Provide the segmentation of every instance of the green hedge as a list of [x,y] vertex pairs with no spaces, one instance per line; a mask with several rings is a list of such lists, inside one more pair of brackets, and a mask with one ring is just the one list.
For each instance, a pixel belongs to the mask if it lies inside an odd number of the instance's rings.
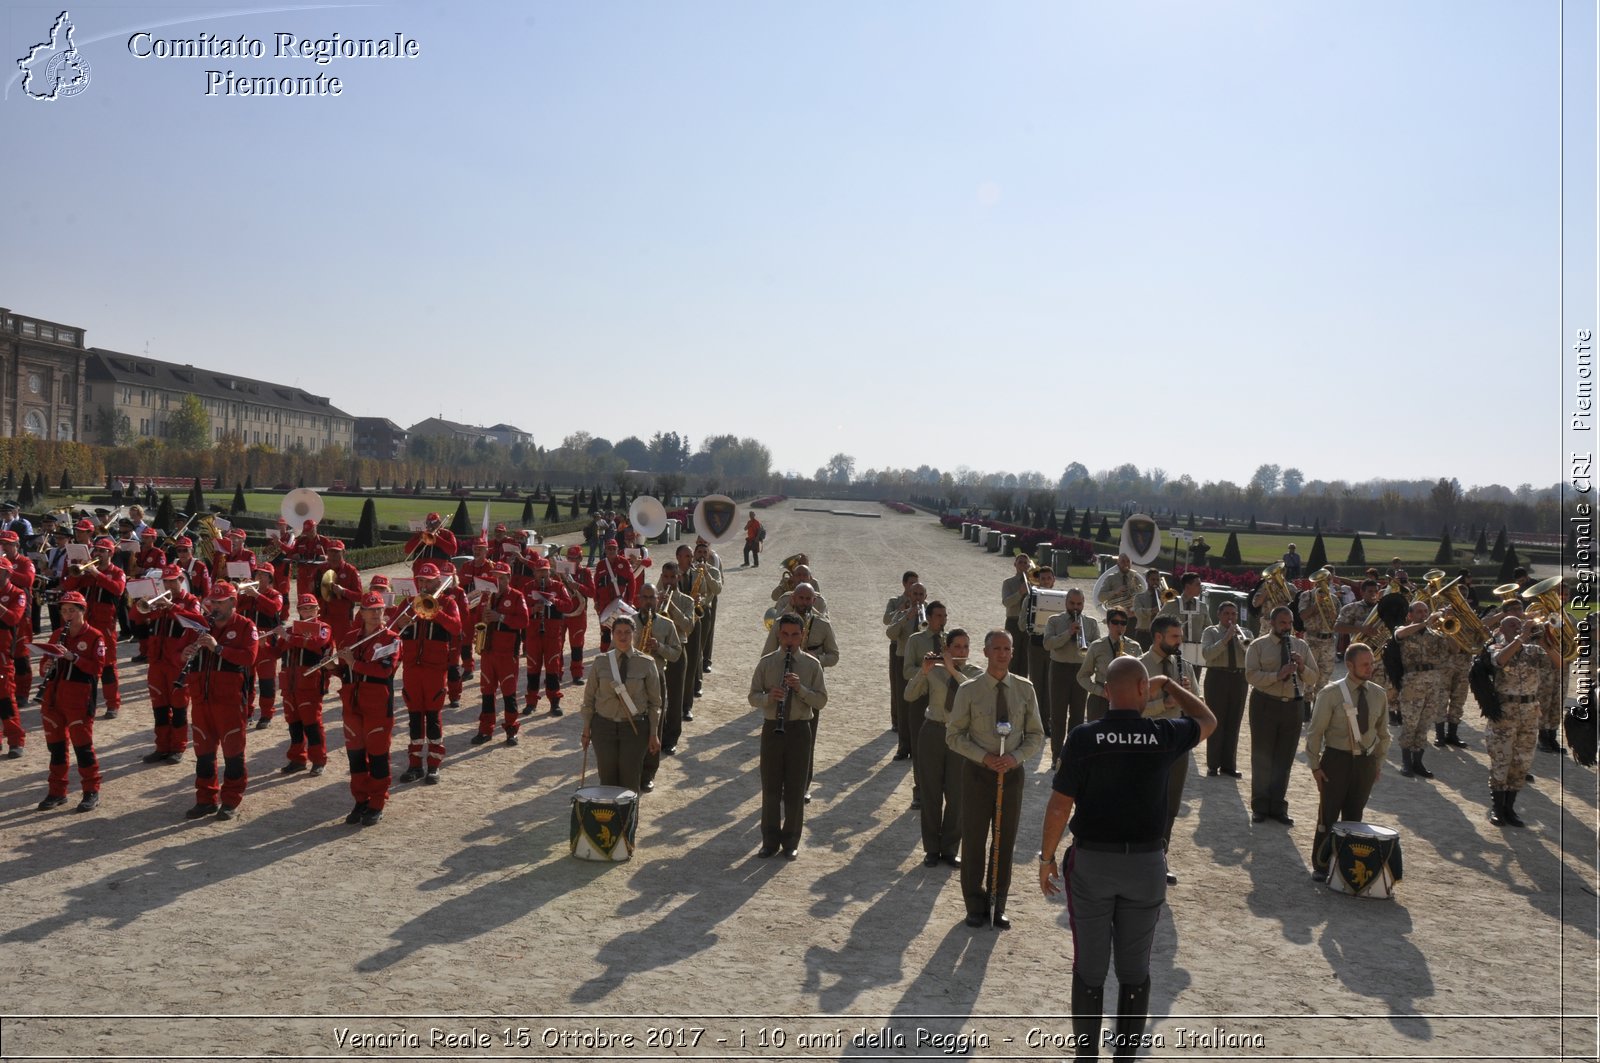
[[407,555],[403,544],[392,544],[363,549],[346,551],[346,561],[360,570],[375,568],[401,563]]

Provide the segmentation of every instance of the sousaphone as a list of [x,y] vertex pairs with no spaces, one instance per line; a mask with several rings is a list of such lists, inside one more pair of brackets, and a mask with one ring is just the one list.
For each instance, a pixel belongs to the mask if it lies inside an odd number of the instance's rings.
[[654,539],[666,531],[668,518],[666,509],[660,500],[652,496],[642,495],[635,498],[630,506],[628,515],[629,521],[641,539]]
[[1119,553],[1128,555],[1136,568],[1146,568],[1159,557],[1162,547],[1161,531],[1155,520],[1146,514],[1133,514],[1128,517],[1122,528]]
[[693,518],[696,534],[712,545],[720,545],[733,541],[739,533],[737,504],[730,497],[723,495],[710,495],[701,499],[695,507]]
[[307,520],[321,524],[325,511],[324,503],[317,491],[307,488],[297,488],[286,493],[280,505],[280,514],[292,530],[297,532]]

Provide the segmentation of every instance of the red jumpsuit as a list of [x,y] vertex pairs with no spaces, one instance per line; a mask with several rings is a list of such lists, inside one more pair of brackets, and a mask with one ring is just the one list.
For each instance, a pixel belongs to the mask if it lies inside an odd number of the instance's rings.
[[[467,624],[463,623],[462,629],[452,641],[450,652],[450,661],[447,671],[447,689],[449,702],[451,707],[459,706],[465,678],[461,662],[463,657],[470,654],[471,632]],[[445,594],[455,603],[458,617],[466,617],[468,613],[467,596],[458,579]]]
[[[248,779],[245,757],[245,692],[258,655],[258,632],[249,619],[236,613],[227,620],[209,628],[218,648],[198,650],[192,661],[186,683],[194,701],[192,729],[196,758],[196,803],[211,806],[220,802],[224,807],[235,808],[241,803]],[[219,746],[224,757],[224,770],[219,792],[216,763]]]
[[125,590],[126,578],[122,570],[113,564],[107,562],[84,574],[76,576],[68,575],[63,582],[63,591],[76,591],[84,595],[88,603],[86,623],[100,633],[108,645],[100,680],[108,714],[118,712],[121,704],[117,663],[117,606]]
[[20,552],[14,556],[8,558],[12,566],[10,585],[29,595],[30,609],[24,616],[16,631],[11,653],[13,660],[15,691],[13,705],[25,703],[31,697],[33,674],[28,647],[35,633],[32,626],[32,608],[37,591],[37,578],[34,563]]
[[[356,664],[343,668],[340,695],[351,791],[357,803],[379,811],[385,806],[391,779],[389,760],[394,720],[393,678],[400,655],[391,651],[397,636],[385,629],[369,641],[352,649]],[[362,636],[357,628],[352,641],[359,641]]]
[[[476,591],[476,581],[480,579],[494,585],[497,579],[494,570],[494,561],[486,558],[481,560],[475,559],[464,563],[458,568],[460,583],[466,595],[469,596]],[[463,681],[470,681],[475,675],[471,636],[463,638],[460,657]],[[463,607],[463,616],[467,611]]]
[[[143,578],[146,572],[163,568],[167,562],[165,552],[153,545],[153,539],[148,541],[152,544],[141,548],[132,558],[130,570],[134,578]],[[147,642],[150,630],[148,618],[130,608],[129,615],[129,629],[136,640],[138,656],[145,659],[148,655]],[[160,576],[153,577],[159,582]]]
[[332,600],[321,604],[322,619],[330,628],[335,646],[342,646],[347,641],[353,628],[358,627],[354,614],[356,605],[363,593],[359,571],[355,566],[347,562],[336,565],[331,562],[324,569],[336,572],[336,584]]
[[526,592],[529,619],[526,633],[527,685],[524,702],[526,711],[531,713],[537,700],[540,672],[544,673],[545,692],[550,702],[551,715],[560,715],[562,661],[566,638],[567,622],[564,616],[574,609],[573,598],[563,584],[549,577],[550,569],[540,569],[540,578],[529,585]]
[[299,536],[278,563],[276,571],[282,573],[285,564],[291,564],[294,578],[295,596],[306,593],[315,593],[317,580],[326,563],[328,552],[325,545],[325,537],[313,532]]
[[[597,616],[603,614],[606,608],[619,598],[632,607],[637,603],[634,593],[636,583],[632,566],[628,558],[619,554],[612,558],[602,558],[595,567],[595,591],[594,604]],[[602,625],[599,652],[608,652],[611,642],[610,627]]]
[[253,573],[257,564],[254,551],[241,546],[237,549],[231,549],[229,545],[222,540],[213,540],[216,547],[212,557],[210,577],[212,582],[223,580],[231,580],[227,573],[227,563],[231,561],[236,562],[244,562],[250,566],[250,571]]
[[410,737],[408,769],[421,769],[423,763],[424,731],[427,739],[427,771],[437,773],[443,758],[441,715],[444,705],[451,647],[461,631],[462,621],[455,602],[448,594],[437,596],[437,611],[430,620],[418,619],[403,632],[401,656],[404,666],[402,690],[408,712]]
[[181,591],[173,595],[172,606],[152,613],[150,617],[151,633],[147,643],[148,663],[147,683],[154,720],[155,753],[160,754],[181,754],[187,749],[189,736],[188,711],[190,700],[186,682],[181,684],[177,681],[184,672],[184,650],[196,637],[194,631],[180,623],[179,616],[203,623],[203,610],[200,601],[193,595]]
[[434,535],[434,540],[432,544],[425,543],[423,532],[414,533],[405,543],[405,555],[411,558],[413,575],[422,563],[432,561],[441,571],[441,575],[446,569],[446,565],[458,552],[458,545],[456,537],[448,528],[441,527]]
[[0,730],[11,748],[20,750],[25,744],[25,733],[21,725],[16,703],[14,651],[19,642],[26,655],[29,629],[28,597],[25,589],[20,589],[13,569],[11,580],[0,591]]
[[67,792],[68,774],[67,748],[70,743],[75,753],[84,794],[99,793],[101,776],[93,744],[93,692],[109,654],[108,640],[102,633],[86,623],[76,633],[65,627],[52,632],[51,644],[64,647],[68,655],[54,660],[41,692],[41,718],[46,744],[50,754],[48,792],[51,797],[64,798]]
[[327,763],[327,747],[323,717],[323,700],[327,690],[330,671],[316,667],[327,657],[334,643],[331,626],[319,619],[294,621],[278,641],[282,663],[282,688],[285,714],[291,741],[287,756],[289,763],[303,765],[309,762],[319,767]]
[[505,592],[495,592],[472,616],[474,628],[490,607],[500,616],[489,624],[479,672],[482,703],[479,722],[479,734],[488,738],[493,733],[495,696],[499,694],[503,710],[503,726],[508,737],[516,735],[519,729],[516,688],[521,642],[529,621],[527,601],[521,592],[509,587]]
[[245,719],[249,720],[254,713],[259,688],[261,714],[260,718],[263,723],[274,718],[276,693],[276,662],[282,651],[277,639],[276,631],[284,617],[284,603],[277,590],[262,584],[255,594],[240,594],[237,600],[239,613],[251,621],[262,640],[253,668],[254,683],[247,682],[244,689]]
[[570,668],[574,683],[582,682],[584,675],[583,654],[588,628],[589,603],[596,595],[593,571],[587,566],[577,564],[571,578],[578,589],[573,608],[566,614],[565,624],[570,647]]
[[189,593],[198,599],[204,599],[210,590],[212,579],[209,569],[197,559],[191,557],[187,562],[183,561],[176,562],[184,573]]

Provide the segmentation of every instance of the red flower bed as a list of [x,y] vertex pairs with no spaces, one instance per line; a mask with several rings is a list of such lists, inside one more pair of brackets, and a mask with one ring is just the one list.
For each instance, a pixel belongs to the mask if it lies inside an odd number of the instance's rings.
[[882,504],[887,507],[899,513],[906,514],[911,514],[916,512],[915,508],[908,504],[897,501],[882,500]]
[[1180,576],[1188,572],[1200,573],[1203,582],[1222,585],[1243,590],[1250,590],[1260,581],[1258,572],[1231,572],[1205,566],[1192,566],[1180,564],[1175,567],[1174,576]]
[[1047,529],[1037,529],[986,519],[973,521],[958,514],[941,516],[941,523],[945,528],[958,529],[965,523],[976,523],[986,528],[1015,536],[1015,543],[1031,554],[1040,543],[1048,543],[1052,549],[1068,550],[1073,564],[1086,564],[1093,561],[1096,553],[1094,544],[1082,538],[1065,536]]
[[754,508],[767,508],[771,506],[787,500],[787,496],[782,495],[764,496],[749,504]]

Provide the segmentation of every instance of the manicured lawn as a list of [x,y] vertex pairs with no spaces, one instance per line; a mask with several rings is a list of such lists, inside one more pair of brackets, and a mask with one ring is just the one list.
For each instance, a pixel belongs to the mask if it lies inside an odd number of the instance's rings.
[[[406,526],[410,519],[424,519],[429,512],[439,512],[448,524],[455,512],[457,501],[421,498],[391,497],[382,494],[373,496],[380,525]],[[357,524],[365,498],[324,495],[325,519],[341,524]],[[253,514],[276,516],[280,511],[283,493],[258,491],[245,494],[248,511]],[[503,522],[512,527],[518,526],[523,510],[523,502],[496,501],[491,503],[491,524]],[[481,522],[484,499],[467,499],[469,522],[474,529]],[[207,502],[228,509],[234,495],[231,491],[206,492]],[[547,503],[541,502],[534,505],[535,522],[542,525]],[[173,492],[174,505],[181,509],[187,496],[186,492]],[[65,504],[57,495],[46,500],[52,508]],[[569,507],[564,503],[559,506],[562,520],[568,520]],[[586,507],[580,507],[580,517],[586,517]]]
[[[1384,539],[1363,535],[1362,543],[1368,565],[1383,568],[1396,556],[1409,567],[1421,564],[1431,567],[1439,545],[1438,540],[1400,539],[1396,538]],[[1294,542],[1302,558],[1307,558],[1316,536],[1312,534],[1291,538],[1275,535],[1242,533],[1238,535],[1241,556],[1248,563],[1266,565],[1281,558],[1289,542]],[[1328,562],[1338,567],[1343,565],[1348,555],[1353,536],[1324,535],[1324,545]],[[1227,540],[1227,532],[1203,533],[1211,549],[1210,557],[1218,557]],[[1456,544],[1458,551],[1464,545],[1470,548],[1469,544]],[[1170,535],[1167,541],[1170,553]]]

